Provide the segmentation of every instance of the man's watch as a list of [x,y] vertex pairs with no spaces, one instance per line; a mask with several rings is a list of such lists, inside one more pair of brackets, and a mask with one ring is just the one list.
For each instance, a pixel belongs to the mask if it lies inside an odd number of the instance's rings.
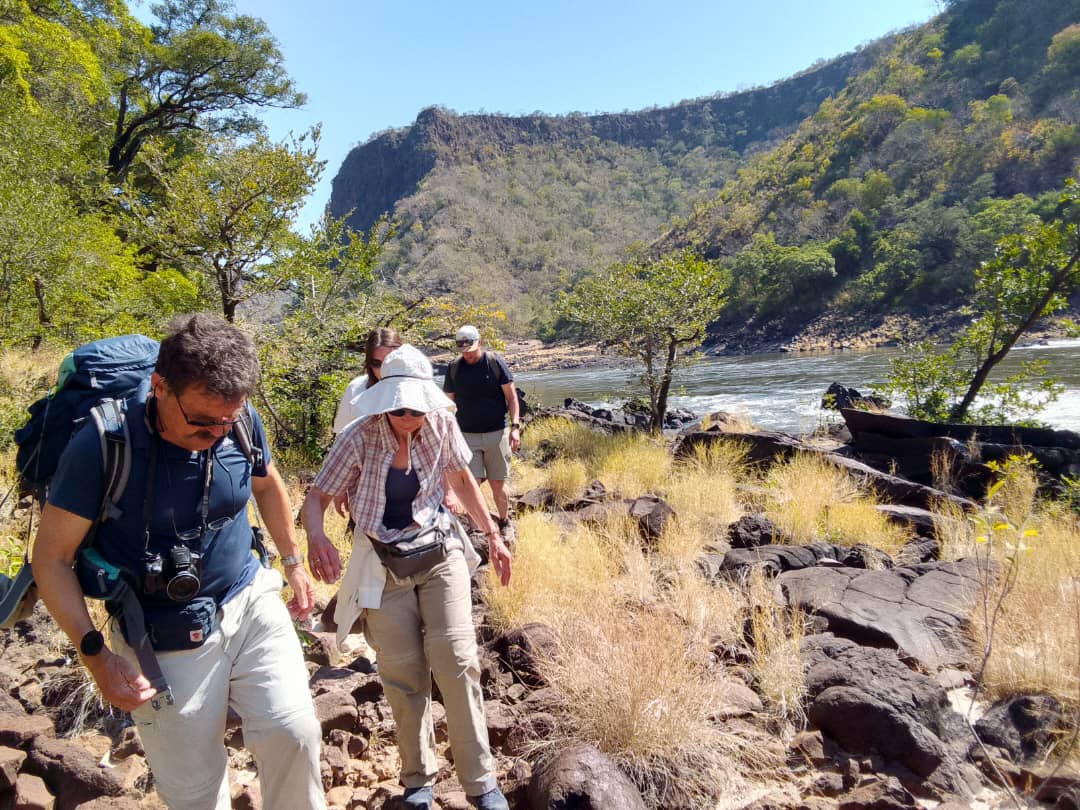
[[302,564],[303,558],[297,555],[288,555],[282,557],[281,560],[283,567],[294,567]]
[[85,657],[92,657],[98,655],[104,648],[105,643],[103,634],[97,630],[90,630],[82,638],[79,645],[81,654]]
[[519,422],[512,422],[510,428],[511,426],[511,430],[518,429],[522,428],[521,427],[521,423]]

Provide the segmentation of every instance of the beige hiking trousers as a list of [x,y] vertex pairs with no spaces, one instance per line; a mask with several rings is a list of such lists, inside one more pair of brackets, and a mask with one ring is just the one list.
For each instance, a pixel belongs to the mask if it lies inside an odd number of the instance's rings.
[[495,764],[489,748],[474,627],[471,610],[470,575],[461,549],[453,546],[446,559],[426,572],[400,582],[388,574],[380,608],[364,610],[366,639],[376,651],[377,669],[393,712],[402,767],[401,782],[406,788],[433,785],[438,772],[431,708],[431,677],[433,673],[443,699],[456,774],[467,796],[479,796],[496,787]]
[[[326,810],[320,774],[321,727],[316,718],[308,686],[308,675],[295,629],[281,598],[282,577],[277,571],[261,568],[254,581],[219,610],[220,626],[196,650],[160,653],[157,658],[174,695],[175,705],[154,710],[149,702],[132,713],[159,793],[171,810],[230,810],[231,804],[224,737],[229,706],[242,717],[244,744],[254,754],[258,767],[264,810]],[[134,654],[117,630],[110,639],[115,650],[137,665]]]

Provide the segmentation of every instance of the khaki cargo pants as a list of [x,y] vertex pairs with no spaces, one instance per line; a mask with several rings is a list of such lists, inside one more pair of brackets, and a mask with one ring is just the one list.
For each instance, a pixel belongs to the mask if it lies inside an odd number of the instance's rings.
[[495,763],[490,753],[471,607],[470,576],[461,548],[451,547],[447,559],[423,573],[399,582],[388,573],[380,608],[364,610],[365,636],[377,654],[378,671],[393,712],[402,767],[401,782],[406,788],[433,785],[438,772],[431,707],[431,674],[436,678],[443,699],[456,772],[465,794],[476,797],[496,787]]

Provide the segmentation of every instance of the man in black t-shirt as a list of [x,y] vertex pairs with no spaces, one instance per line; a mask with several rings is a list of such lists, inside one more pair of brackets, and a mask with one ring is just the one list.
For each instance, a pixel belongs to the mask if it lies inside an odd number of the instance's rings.
[[[511,454],[520,448],[520,421],[519,404],[513,378],[503,358],[494,352],[485,352],[481,347],[480,333],[475,326],[465,325],[456,332],[456,343],[462,357],[451,362],[444,383],[444,391],[457,405],[456,418],[473,455],[469,466],[478,482],[489,481],[504,537],[509,543],[514,540],[509,520],[509,499],[505,481],[509,479]],[[508,430],[506,415],[510,417]]]

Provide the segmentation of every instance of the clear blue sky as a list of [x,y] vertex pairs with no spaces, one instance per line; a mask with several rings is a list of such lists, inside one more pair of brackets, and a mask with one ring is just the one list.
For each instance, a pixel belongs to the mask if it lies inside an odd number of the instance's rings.
[[309,100],[304,110],[266,112],[262,115],[276,139],[322,122],[321,157],[328,162],[323,179],[306,205],[299,227],[315,221],[329,200],[331,180],[350,148],[382,130],[411,125],[420,109],[438,104],[459,112],[525,113],[610,112],[641,109],[773,82],[891,32],[927,20],[939,11],[937,0],[686,0],[674,3],[639,0],[416,0],[410,3],[374,3],[363,0],[236,0],[238,11],[265,19],[281,46],[289,72]]

